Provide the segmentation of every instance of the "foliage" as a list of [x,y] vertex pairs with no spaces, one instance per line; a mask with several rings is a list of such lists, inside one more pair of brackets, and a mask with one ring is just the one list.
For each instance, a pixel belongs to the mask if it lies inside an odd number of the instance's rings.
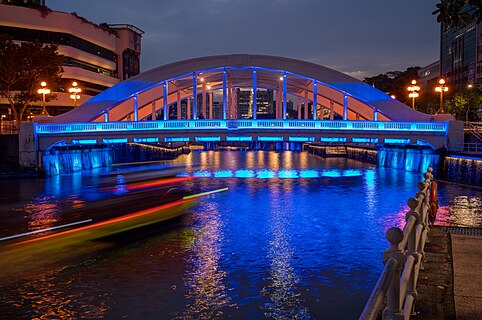
[[437,15],[437,22],[443,23],[446,30],[451,27],[459,29],[473,22],[479,23],[482,22],[482,1],[478,0],[441,0],[441,2],[436,5],[437,9],[431,14]]
[[446,112],[451,114],[455,116],[457,120],[466,121],[477,121],[477,111],[479,106],[482,102],[482,90],[475,88],[464,88],[458,90],[454,92],[450,99],[446,100],[444,104],[444,108]]
[[411,80],[418,79],[418,71],[421,67],[410,67],[403,71],[391,71],[386,73],[371,77],[366,77],[364,80],[365,83],[372,85],[379,90],[391,95],[395,95],[398,100],[406,104],[411,104],[408,94],[407,88],[410,84]]
[[[26,118],[25,111],[31,102],[40,100],[41,96],[36,92],[40,87],[40,81],[46,81],[52,87],[60,78],[62,71],[63,56],[58,53],[58,45],[44,45],[39,42],[23,42],[18,44],[4,37],[0,37],[0,95],[8,100],[14,115],[15,121],[23,120]],[[54,98],[54,96],[50,95],[48,98]]]

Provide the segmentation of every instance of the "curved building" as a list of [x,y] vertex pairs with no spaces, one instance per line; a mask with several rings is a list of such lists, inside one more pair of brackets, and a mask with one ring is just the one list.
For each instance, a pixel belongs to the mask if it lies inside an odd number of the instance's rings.
[[91,99],[76,109],[48,120],[57,123],[75,122],[134,121],[162,119],[256,119],[262,118],[332,120],[337,119],[383,121],[429,121],[431,116],[416,111],[392,98],[379,90],[341,72],[308,62],[288,58],[259,55],[237,54],[196,58],[166,65],[153,69],[116,85]]
[[51,114],[56,114],[72,108],[75,103],[69,98],[68,89],[75,80],[83,90],[78,105],[97,94],[122,81],[138,74],[140,69],[141,38],[143,31],[131,25],[111,25],[105,24],[97,25],[74,13],[69,13],[53,11],[44,6],[27,6],[8,5],[9,1],[1,1],[0,8],[0,33],[8,36],[14,41],[40,41],[47,44],[54,43],[59,45],[59,53],[65,56],[63,77],[60,83],[48,84],[50,89],[57,93],[57,99],[49,102],[48,107]]

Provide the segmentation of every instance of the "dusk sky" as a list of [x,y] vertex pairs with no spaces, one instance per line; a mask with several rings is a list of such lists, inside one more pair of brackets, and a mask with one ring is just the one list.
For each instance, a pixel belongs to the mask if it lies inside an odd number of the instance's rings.
[[402,1],[386,0],[185,0],[142,0],[130,1],[126,0],[80,1],[47,0],[47,5],[53,10],[74,12],[93,22],[122,23],[132,24],[146,32],[142,39],[141,72],[175,61],[202,56],[239,53],[262,54],[288,57],[313,62],[344,72],[360,79],[364,77],[395,70],[404,70],[410,66],[425,66],[439,59],[439,25],[432,14],[437,0],[406,0]]

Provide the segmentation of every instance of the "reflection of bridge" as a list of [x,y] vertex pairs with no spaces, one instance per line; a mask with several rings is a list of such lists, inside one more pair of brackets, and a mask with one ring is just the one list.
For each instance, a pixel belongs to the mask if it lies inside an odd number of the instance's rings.
[[200,58],[179,62],[153,69],[121,83],[103,92],[72,111],[44,121],[23,132],[25,139],[37,142],[20,151],[26,155],[42,153],[54,145],[108,144],[130,142],[288,142],[327,142],[409,144],[429,145],[434,148],[449,147],[456,142],[463,142],[463,127],[455,122],[436,122],[448,120],[444,115],[432,116],[415,111],[369,85],[337,71],[303,61],[277,57],[249,55],[228,55]]

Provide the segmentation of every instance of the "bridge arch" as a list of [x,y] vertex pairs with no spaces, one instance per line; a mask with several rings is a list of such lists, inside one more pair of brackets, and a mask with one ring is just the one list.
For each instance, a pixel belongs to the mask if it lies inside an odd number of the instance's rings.
[[[295,118],[299,119],[328,120],[338,119],[349,120],[392,121],[430,121],[430,116],[416,111],[410,108],[380,91],[350,76],[323,66],[303,61],[288,58],[258,55],[237,54],[196,58],[177,62],[155,68],[114,86],[94,97],[76,109],[48,120],[54,123],[123,121],[138,121],[152,119],[161,111],[165,120],[198,119],[201,113],[208,119],[229,119],[248,118],[255,119],[270,113],[277,119]],[[247,110],[238,110],[237,94],[246,90],[250,91]],[[265,92],[271,92],[273,101],[272,110],[266,110],[266,105],[260,104],[258,97]],[[287,114],[289,101],[296,104],[297,114]]]

